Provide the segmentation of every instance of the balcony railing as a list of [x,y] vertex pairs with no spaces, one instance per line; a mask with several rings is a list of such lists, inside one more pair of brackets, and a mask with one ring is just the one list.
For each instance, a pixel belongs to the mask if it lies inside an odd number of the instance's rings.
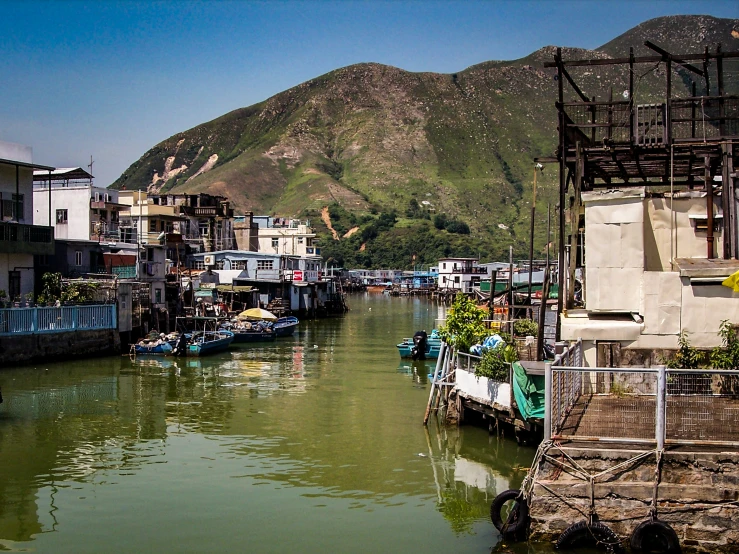
[[52,227],[22,224],[13,222],[0,222],[0,253],[15,253],[41,255],[46,254],[50,255],[54,253],[54,236]]
[[81,330],[108,329],[117,329],[116,307],[114,303],[105,305],[23,308],[0,309],[0,336],[9,336],[26,335],[40,333],[54,333]]

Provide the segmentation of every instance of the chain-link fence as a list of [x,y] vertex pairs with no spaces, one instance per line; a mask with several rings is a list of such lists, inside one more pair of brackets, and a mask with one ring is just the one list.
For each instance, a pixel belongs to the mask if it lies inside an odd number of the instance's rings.
[[624,442],[666,444],[722,444],[739,445],[739,370],[667,370],[663,368],[586,368],[568,362],[575,361],[577,348],[570,348],[547,369],[547,428],[552,438],[563,440],[600,440]]

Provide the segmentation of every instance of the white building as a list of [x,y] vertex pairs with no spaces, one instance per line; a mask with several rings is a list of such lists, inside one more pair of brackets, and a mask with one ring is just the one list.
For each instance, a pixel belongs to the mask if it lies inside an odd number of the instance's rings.
[[35,168],[53,172],[54,168],[32,163],[32,147],[0,141],[0,290],[5,291],[5,298],[12,300],[18,299],[34,290],[34,255],[50,255],[54,253],[53,229],[46,225],[32,225],[34,209],[33,188],[33,172]]
[[478,264],[478,259],[474,258],[445,258],[438,261],[438,288],[442,290],[457,290],[466,293],[472,292],[472,286],[479,286],[480,280],[487,275],[487,270]]
[[258,228],[257,236],[259,252],[297,256],[307,256],[320,255],[320,249],[317,245],[316,236],[308,221],[302,221],[294,219],[269,217],[270,216],[253,216],[253,221]]
[[51,219],[55,228],[55,239],[114,241],[118,241],[119,212],[126,207],[118,203],[118,191],[96,186],[92,183],[93,176],[81,168],[59,168],[51,172],[34,171],[34,207],[33,220],[35,225],[49,225]]
[[[605,348],[612,350],[656,351],[663,349],[677,349],[680,332],[685,331],[692,347],[711,348],[719,345],[718,329],[722,320],[739,323],[739,294],[720,284],[726,277],[739,270],[739,261],[735,259],[707,259],[707,219],[706,194],[702,191],[679,192],[669,199],[666,195],[647,195],[643,186],[612,190],[582,193],[585,217],[585,263],[584,310],[569,310],[561,316],[561,335],[563,340],[582,339],[586,361],[590,367],[604,364],[599,351]],[[715,251],[722,252],[724,237],[719,223],[724,215],[715,203],[713,209]]]

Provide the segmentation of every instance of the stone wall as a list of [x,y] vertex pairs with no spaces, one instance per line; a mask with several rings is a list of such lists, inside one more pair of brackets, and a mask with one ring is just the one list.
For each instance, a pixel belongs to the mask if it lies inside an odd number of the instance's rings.
[[61,361],[65,359],[115,354],[120,353],[120,338],[117,330],[100,330],[73,331],[58,333],[46,333],[0,337],[0,369],[8,365],[47,361]]
[[[665,451],[658,490],[658,519],[671,525],[678,535],[684,552],[739,552],[739,452],[722,452],[719,447],[707,452],[705,448],[682,447]],[[543,459],[535,469],[536,481],[530,503],[531,527],[531,541],[556,540],[567,527],[588,517],[590,505],[590,484],[566,466],[574,466],[567,456],[590,475],[606,471],[639,455],[639,446],[550,446],[547,453],[558,462]],[[635,526],[649,518],[657,467],[656,455],[653,451],[648,457],[627,464],[596,479],[594,487],[594,506],[598,519],[619,535],[627,543]]]

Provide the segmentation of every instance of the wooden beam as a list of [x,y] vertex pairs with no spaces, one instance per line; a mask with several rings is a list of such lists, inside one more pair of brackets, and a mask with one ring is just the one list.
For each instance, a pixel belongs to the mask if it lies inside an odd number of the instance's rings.
[[[626,57],[624,58],[596,59],[581,60],[561,61],[562,65],[566,67],[589,66],[597,66],[626,64],[631,62],[630,58]],[[717,58],[715,54],[706,53],[708,55],[700,54],[681,54],[677,56],[683,61],[691,60],[692,61]],[[633,63],[655,63],[663,60],[663,56],[644,56],[634,58]],[[739,52],[727,52],[723,53],[723,58],[739,58]],[[545,68],[552,68],[557,66],[557,62],[546,62],[543,64]]]
[[583,92],[574,81],[567,71],[562,66],[561,70],[563,74],[572,87],[584,102],[590,102],[590,100]]
[[701,70],[690,64],[689,64],[680,58],[672,55],[668,52],[649,41],[645,41],[644,45],[662,55],[665,60],[670,60],[675,63],[697,74],[702,77],[704,76],[704,72]]

